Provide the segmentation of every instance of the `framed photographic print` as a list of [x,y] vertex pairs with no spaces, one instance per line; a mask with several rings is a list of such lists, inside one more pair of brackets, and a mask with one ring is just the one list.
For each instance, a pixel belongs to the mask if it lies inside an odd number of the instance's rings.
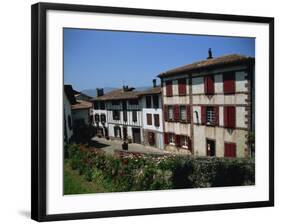
[[43,221],[122,216],[273,206],[274,202],[274,24],[274,18],[129,8],[43,3],[32,5],[32,219]]

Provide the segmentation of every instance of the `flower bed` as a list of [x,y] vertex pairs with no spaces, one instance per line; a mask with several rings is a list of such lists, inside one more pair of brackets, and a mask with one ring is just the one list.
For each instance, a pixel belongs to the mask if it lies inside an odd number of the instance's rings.
[[173,189],[211,187],[251,185],[255,184],[255,167],[254,160],[250,159],[207,158],[173,155],[150,155],[137,153],[117,152],[113,155],[107,155],[101,150],[85,150],[85,146],[82,147],[78,145],[73,144],[67,146],[68,160],[72,168],[79,170],[80,175],[84,176],[86,180],[96,182],[106,186],[111,191],[131,191],[148,190]]

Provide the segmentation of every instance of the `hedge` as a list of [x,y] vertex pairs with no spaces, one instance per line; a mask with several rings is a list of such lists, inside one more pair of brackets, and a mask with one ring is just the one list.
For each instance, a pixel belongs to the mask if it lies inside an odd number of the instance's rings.
[[131,191],[148,190],[171,189],[197,188],[231,186],[254,185],[255,181],[255,164],[253,159],[229,158],[204,158],[188,156],[174,155],[154,155],[123,153],[117,153],[114,155],[107,155],[101,150],[89,150],[76,144],[66,145],[67,156],[72,168],[78,170],[80,174],[84,176],[87,181],[93,181],[107,186],[108,191]]

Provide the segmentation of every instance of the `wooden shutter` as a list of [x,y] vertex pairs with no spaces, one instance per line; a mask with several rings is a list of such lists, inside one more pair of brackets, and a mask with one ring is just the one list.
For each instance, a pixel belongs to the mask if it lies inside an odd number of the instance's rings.
[[174,135],[175,145],[178,147],[180,147],[180,135]]
[[224,156],[227,157],[236,157],[236,144],[234,143],[225,143],[224,146]]
[[235,72],[228,72],[223,74],[223,85],[224,93],[228,94],[235,93]]
[[179,79],[178,82],[178,94],[181,95],[186,95],[186,80],[184,77],[183,79]]
[[160,126],[159,115],[158,114],[154,114],[154,124],[157,128],[158,127]]
[[187,123],[190,123],[191,121],[191,110],[190,105],[186,105],[186,119]]
[[224,107],[224,126],[227,128],[235,128],[236,124],[236,108],[233,106],[228,106]]
[[206,124],[206,106],[201,106],[201,124]]
[[147,114],[147,125],[152,125],[152,114]]
[[169,144],[169,135],[168,137],[169,134],[168,133],[164,133],[164,144],[167,145]]
[[173,88],[172,82],[173,81],[166,81],[166,96],[168,97],[173,96],[173,89],[172,86]]
[[214,124],[215,126],[219,126],[219,106],[214,106]]
[[174,105],[173,108],[174,117],[174,121],[178,121],[179,119],[179,105]]
[[168,121],[168,106],[166,105],[164,105],[164,120],[167,121]]
[[204,79],[204,86],[205,94],[209,95],[214,94],[214,76],[208,75],[209,76],[205,76]]

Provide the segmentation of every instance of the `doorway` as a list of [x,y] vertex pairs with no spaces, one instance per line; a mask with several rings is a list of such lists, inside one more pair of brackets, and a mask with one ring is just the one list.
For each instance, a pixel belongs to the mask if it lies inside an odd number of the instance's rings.
[[141,139],[140,128],[132,128],[133,140],[134,144],[135,143],[141,144]]
[[216,154],[215,144],[215,140],[207,139],[206,142],[206,146],[207,156],[215,156]]

